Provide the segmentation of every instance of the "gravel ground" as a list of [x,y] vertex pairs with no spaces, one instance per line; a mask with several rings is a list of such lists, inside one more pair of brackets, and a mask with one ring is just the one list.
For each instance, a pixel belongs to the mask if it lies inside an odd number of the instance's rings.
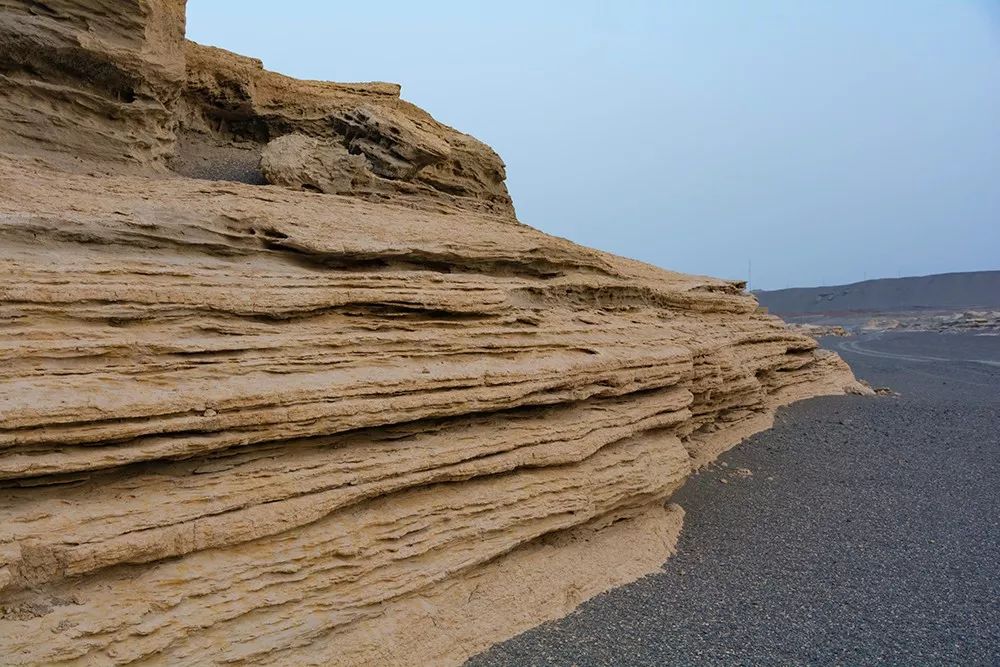
[[825,397],[805,401],[780,412],[775,428],[748,441],[690,480],[674,498],[688,511],[677,554],[660,572],[591,600],[569,617],[533,629],[472,659],[468,665],[768,665],[772,664],[867,665],[1000,665],[1000,337],[928,334],[882,334],[853,339],[827,339],[823,343],[839,351],[862,379],[900,391],[899,397]]

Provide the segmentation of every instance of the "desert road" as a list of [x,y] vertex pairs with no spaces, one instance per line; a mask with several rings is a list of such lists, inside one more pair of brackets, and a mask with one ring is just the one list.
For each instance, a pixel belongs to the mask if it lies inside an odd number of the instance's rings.
[[1000,336],[887,333],[855,339],[826,339],[853,367],[858,377],[901,393],[895,397],[825,397],[808,400],[780,412],[774,429],[748,440],[688,482],[675,498],[688,511],[677,553],[660,572],[591,600],[568,618],[543,625],[470,660],[475,667],[518,665],[746,665],[789,664],[906,665],[1000,665]]
[[[1000,360],[986,358],[964,359],[951,356],[928,356],[914,353],[902,354],[879,349],[881,340],[887,333],[877,332],[860,338],[832,338],[828,341],[829,347],[840,353],[845,352],[865,356],[913,362],[942,362],[979,363],[989,365],[1000,366]],[[995,334],[981,334],[976,336],[963,336],[957,339],[963,344],[957,349],[964,349],[970,345],[969,341],[974,341],[981,344],[972,347],[987,348],[979,351],[988,355],[1000,348],[1000,338]],[[942,345],[945,353],[952,352],[950,337],[942,338],[935,334],[926,333],[907,333],[902,336],[912,346],[915,341],[919,347],[921,340],[925,347],[931,340],[931,346]],[[899,334],[888,334],[893,337],[889,346],[899,341]]]

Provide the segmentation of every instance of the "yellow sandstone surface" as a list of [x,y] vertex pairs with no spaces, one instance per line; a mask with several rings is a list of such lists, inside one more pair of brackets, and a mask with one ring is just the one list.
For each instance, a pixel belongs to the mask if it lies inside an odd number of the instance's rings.
[[657,569],[673,549],[683,510],[667,501],[692,470],[771,422],[776,407],[812,395],[860,390],[844,362],[760,310],[740,283],[674,273],[553,238],[517,222],[505,187],[503,164],[491,149],[400,100],[395,85],[299,82],[263,70],[258,61],[183,42],[183,3],[177,0],[27,1],[0,2],[0,365],[0,662],[7,664],[451,664],[544,620],[564,615],[584,599]]

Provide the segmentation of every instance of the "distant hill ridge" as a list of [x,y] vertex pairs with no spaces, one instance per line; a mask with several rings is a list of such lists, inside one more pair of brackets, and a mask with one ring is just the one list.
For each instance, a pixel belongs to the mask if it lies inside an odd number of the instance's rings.
[[773,313],[781,315],[844,312],[887,312],[925,309],[952,310],[1000,307],[1000,271],[980,271],[974,272],[949,273],[915,277],[876,279],[845,285],[808,288],[793,288],[769,291],[753,291],[759,303]]

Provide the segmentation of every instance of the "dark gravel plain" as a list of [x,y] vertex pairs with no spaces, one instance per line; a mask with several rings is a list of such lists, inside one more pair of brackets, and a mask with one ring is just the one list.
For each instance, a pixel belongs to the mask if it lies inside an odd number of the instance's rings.
[[[598,665],[1000,665],[1000,337],[929,334],[885,334],[823,341],[850,362],[858,377],[898,390],[900,397],[822,397],[780,411],[775,427],[725,454],[718,463],[694,476],[674,498],[688,511],[677,554],[657,573],[589,601],[567,618],[542,625],[469,660],[469,666]],[[752,471],[750,478],[736,474],[741,467]]]

